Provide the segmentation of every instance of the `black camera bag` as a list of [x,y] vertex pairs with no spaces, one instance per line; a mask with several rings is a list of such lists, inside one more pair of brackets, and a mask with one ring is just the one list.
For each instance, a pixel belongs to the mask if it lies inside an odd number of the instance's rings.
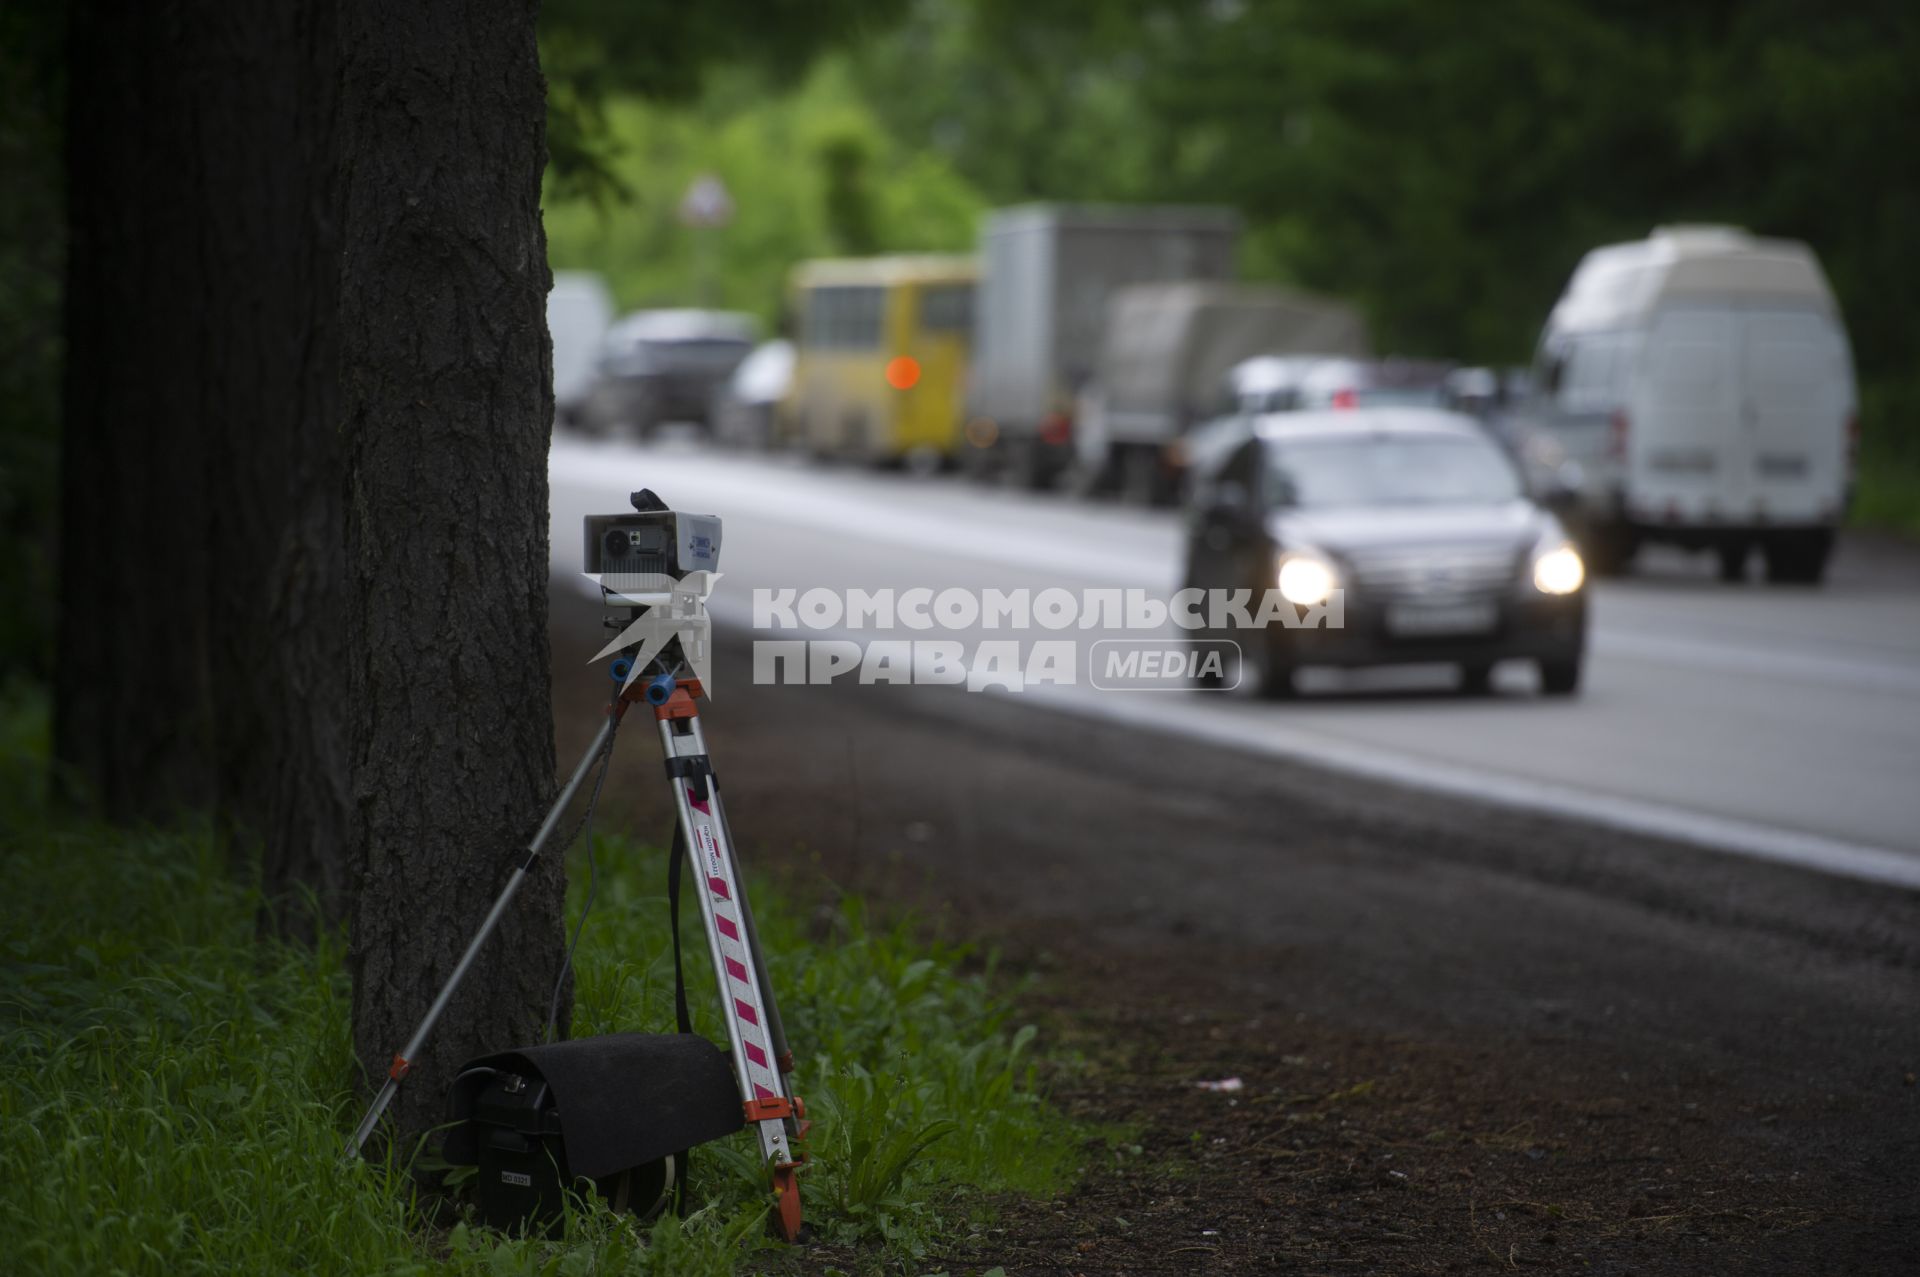
[[524,1048],[471,1060],[456,1078],[449,1097],[454,1124],[444,1144],[448,1162],[477,1167],[474,1195],[482,1221],[504,1230],[556,1228],[566,1189],[597,1191],[616,1207],[647,1217],[661,1209],[684,1174],[686,1149],[741,1129],[745,1120],[728,1056],[706,1039],[690,1034],[623,1033]]

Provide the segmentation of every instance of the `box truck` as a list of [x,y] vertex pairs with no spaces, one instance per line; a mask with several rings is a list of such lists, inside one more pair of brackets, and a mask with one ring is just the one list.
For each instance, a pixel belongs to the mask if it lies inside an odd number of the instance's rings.
[[1222,411],[1233,368],[1260,355],[1363,356],[1369,349],[1365,324],[1351,306],[1287,288],[1215,282],[1182,281],[1128,286],[1113,293],[1092,384],[1081,397],[1074,439],[1079,471],[1091,491],[1115,490],[1136,503],[1167,504],[1180,490],[1181,442],[1193,427]]
[[988,215],[980,240],[981,276],[975,314],[962,463],[979,473],[1002,471],[1027,488],[1050,487],[1071,459],[1076,400],[1092,378],[1112,293],[1125,285],[1166,280],[1227,280],[1233,276],[1240,222],[1230,210],[1201,207],[1151,206],[1028,205],[999,210]]

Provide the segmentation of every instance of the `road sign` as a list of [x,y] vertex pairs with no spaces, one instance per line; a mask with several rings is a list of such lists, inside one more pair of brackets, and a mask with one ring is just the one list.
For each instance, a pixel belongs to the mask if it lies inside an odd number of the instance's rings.
[[688,188],[679,205],[679,218],[683,224],[693,227],[717,227],[726,225],[731,220],[734,209],[732,198],[719,176],[709,173],[698,176]]

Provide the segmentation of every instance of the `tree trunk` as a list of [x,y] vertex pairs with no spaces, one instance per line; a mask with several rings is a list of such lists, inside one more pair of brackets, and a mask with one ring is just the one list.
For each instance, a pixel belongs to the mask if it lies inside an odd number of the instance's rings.
[[[143,819],[216,804],[238,830],[265,835],[269,893],[311,885],[336,910],[353,887],[356,1047],[377,1074],[442,981],[543,810],[553,777],[546,641],[546,449],[552,408],[543,300],[548,282],[538,203],[545,148],[533,5],[221,5],[205,1],[162,6],[79,3],[72,12],[69,160],[71,223],[56,750],[65,772],[119,818]],[[470,1053],[534,1039],[560,955],[562,874],[550,863],[530,882],[395,1112],[404,1133],[434,1124],[446,1073]]]
[[213,795],[212,696],[207,666],[203,363],[200,355],[217,339],[205,310],[201,167],[191,134],[197,118],[195,35],[178,10],[161,6],[77,4],[71,12],[68,157],[70,239],[66,313],[67,331],[54,745],[60,789],[90,796],[116,819],[163,817],[208,803]]
[[[265,889],[275,902],[311,887],[329,920],[343,915],[350,798],[339,717],[347,673],[339,597],[345,561],[336,395],[337,220],[331,126],[338,53],[330,3],[234,5],[203,0],[165,5],[82,3],[71,9],[69,354],[64,435],[60,649],[55,691],[56,755],[71,789],[93,794],[114,819],[165,819],[181,811],[213,809],[248,852],[265,841]],[[300,906],[280,917],[305,922]]]
[[340,710],[348,677],[341,603],[344,572],[343,484],[338,436],[338,211],[333,129],[339,62],[332,4],[307,2],[258,5],[209,4],[199,19],[216,56],[200,78],[207,191],[206,232],[216,247],[206,305],[220,340],[207,373],[210,516],[209,666],[217,705],[214,736],[218,810],[227,829],[251,854],[259,843],[269,920],[281,930],[310,936],[312,916],[299,896],[311,890],[326,923],[344,917],[350,795]]
[[[340,15],[344,67],[339,109],[344,201],[341,315],[351,677],[346,702],[359,859],[352,910],[353,1041],[369,1082],[378,1078],[452,967],[538,822],[554,786],[547,628],[547,451],[551,418],[550,353],[543,312],[548,276],[538,198],[546,146],[533,3],[347,0]],[[440,1120],[446,1082],[467,1057],[536,1041],[562,952],[562,869],[551,859],[530,880],[412,1073],[394,1113],[403,1144]]]

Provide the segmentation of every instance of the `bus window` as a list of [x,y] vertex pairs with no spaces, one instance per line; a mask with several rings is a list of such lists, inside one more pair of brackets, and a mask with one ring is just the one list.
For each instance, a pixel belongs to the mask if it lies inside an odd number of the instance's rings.
[[883,296],[881,289],[869,286],[823,286],[810,290],[805,305],[805,341],[808,346],[826,349],[872,349],[880,344],[880,324]]
[[924,331],[969,336],[972,329],[973,287],[965,284],[929,285],[921,291],[920,314],[920,326]]
[[883,290],[870,286],[822,286],[808,290],[803,309],[803,345],[819,349],[873,349],[880,345]]
[[861,286],[845,289],[849,296],[849,317],[843,345],[853,349],[873,349],[881,346],[884,293],[880,287]]
[[813,288],[806,293],[802,310],[802,346],[820,348],[829,345],[831,314],[830,290],[823,288]]

